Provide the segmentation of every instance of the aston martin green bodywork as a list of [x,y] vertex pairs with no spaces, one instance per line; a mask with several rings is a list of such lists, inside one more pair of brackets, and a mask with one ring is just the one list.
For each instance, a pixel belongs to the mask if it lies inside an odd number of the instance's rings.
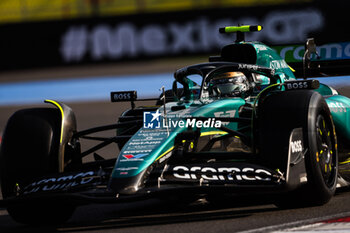
[[[206,96],[194,95],[193,90],[198,90],[198,86],[186,75],[181,75],[186,71],[190,73],[201,74],[196,71],[191,72],[189,67],[180,70],[175,74],[175,78],[184,88],[184,96],[178,101],[168,103],[164,106],[159,107],[159,112],[163,115],[162,119],[164,119],[164,107],[166,110],[168,119],[185,121],[190,117],[204,117],[213,118],[221,116],[232,117],[239,117],[239,111],[241,107],[247,104],[253,104],[259,94],[264,88],[268,88],[270,84],[282,84],[289,81],[297,80],[294,75],[291,67],[271,48],[259,42],[238,42],[225,46],[222,50],[221,57],[230,62],[240,62],[243,56],[248,56],[249,59],[244,58],[243,61],[249,60],[253,67],[249,67],[250,64],[242,64],[246,68],[251,68],[254,70],[256,66],[270,68],[273,72],[272,78],[262,75],[264,82],[256,84],[253,94],[247,98],[236,97],[234,98],[223,98],[219,99]],[[148,167],[162,158],[167,157],[172,151],[176,135],[189,129],[180,126],[166,128],[162,122],[162,127],[148,129],[143,127],[128,141],[121,151],[113,171],[111,179],[116,179],[136,176],[146,170]],[[324,84],[320,84],[319,88],[314,90],[319,93],[326,99],[332,114],[337,133],[350,140],[350,114],[349,116],[350,99],[344,96],[338,95],[334,89]],[[201,134],[206,136],[205,132],[224,133],[214,127],[201,128]],[[237,123],[230,123],[226,126],[233,130],[240,130]],[[238,57],[228,52],[245,52]],[[173,107],[176,106],[176,110],[172,112]],[[235,59],[230,59],[231,54]],[[284,91],[283,86],[280,91]]]

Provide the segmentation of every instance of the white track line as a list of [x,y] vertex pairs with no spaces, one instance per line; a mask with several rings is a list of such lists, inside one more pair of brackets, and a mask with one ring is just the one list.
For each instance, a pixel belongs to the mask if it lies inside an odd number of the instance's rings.
[[245,231],[241,231],[237,233],[251,233],[270,232],[283,232],[283,230],[287,230],[287,228],[301,227],[301,226],[309,224],[319,224],[318,222],[326,221],[327,220],[336,218],[340,218],[350,216],[350,212],[346,212],[342,213],[314,218],[305,220],[301,220],[288,223],[279,224],[265,227],[262,227],[255,229]]

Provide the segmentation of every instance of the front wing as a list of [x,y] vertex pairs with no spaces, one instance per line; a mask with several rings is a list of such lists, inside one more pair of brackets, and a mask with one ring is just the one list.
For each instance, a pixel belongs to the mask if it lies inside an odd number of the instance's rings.
[[[161,169],[155,169],[152,175],[155,179],[147,183],[141,188],[130,194],[109,189],[110,177],[113,167],[86,170],[77,172],[70,172],[60,173],[56,175],[42,177],[33,181],[25,187],[20,187],[16,195],[0,201],[0,206],[5,207],[11,205],[29,201],[34,202],[56,201],[69,202],[75,205],[81,205],[93,203],[119,203],[161,197],[165,195],[176,195],[180,193],[186,195],[221,193],[250,194],[271,193],[282,193],[290,191],[298,187],[307,181],[304,158],[307,149],[300,143],[301,147],[296,150],[295,146],[295,142],[302,141],[302,129],[293,129],[290,137],[289,150],[286,169],[281,170],[277,169],[273,170],[265,166],[257,164],[237,161],[215,163],[217,162],[201,164],[199,163],[174,164],[166,165]],[[119,183],[133,183],[121,178]]]

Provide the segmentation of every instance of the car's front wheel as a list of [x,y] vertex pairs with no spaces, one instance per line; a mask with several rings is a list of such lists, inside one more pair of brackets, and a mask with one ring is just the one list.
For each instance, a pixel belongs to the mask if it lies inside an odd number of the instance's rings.
[[[60,137],[61,122],[59,109],[49,108],[34,108],[32,109],[26,109],[18,111],[12,115],[8,122],[3,135],[0,158],[1,166],[1,184],[2,194],[4,199],[18,196],[23,188],[35,179],[48,174],[58,172],[58,152]],[[76,206],[56,200],[45,201],[39,200],[34,202],[23,202],[9,205],[7,209],[12,218],[18,222],[29,224],[51,224],[63,222],[70,218]]]
[[307,182],[298,189],[280,197],[275,202],[278,207],[294,207],[318,205],[327,203],[334,195],[337,183],[338,167],[337,142],[336,140],[335,129],[327,103],[319,93],[312,91],[293,91],[289,92],[282,92],[273,94],[265,99],[259,106],[259,137],[260,149],[266,164],[277,170],[283,164],[287,164],[287,158],[289,145],[290,135],[293,129],[297,128],[301,128],[303,133],[304,157]]

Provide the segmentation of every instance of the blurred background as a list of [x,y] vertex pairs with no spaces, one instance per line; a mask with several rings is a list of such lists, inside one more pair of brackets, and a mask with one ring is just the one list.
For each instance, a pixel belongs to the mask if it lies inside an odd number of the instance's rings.
[[159,96],[161,86],[171,87],[173,71],[184,66],[207,61],[209,55],[219,54],[222,46],[235,40],[235,35],[219,35],[218,28],[222,26],[244,24],[261,24],[264,28],[261,32],[248,34],[245,39],[261,41],[272,46],[288,61],[300,61],[304,52],[303,44],[307,38],[312,37],[316,39],[322,59],[350,59],[350,34],[348,12],[350,4],[345,0],[326,1],[314,0],[136,0],[0,0],[0,134],[3,130],[9,116],[19,108],[41,105],[44,99],[53,99],[68,103],[77,114],[79,130],[101,124],[114,123],[121,112],[130,105],[109,104],[109,92],[120,90],[137,90],[140,97]]
[[[347,25],[349,21],[347,14],[349,3],[341,0],[331,1],[305,0],[154,0],[0,0],[0,71],[63,66],[68,67],[85,65],[141,61],[152,59],[212,54],[218,53],[222,45],[229,43],[234,39],[232,35],[219,35],[218,30],[219,26],[245,24],[260,24],[265,27],[261,33],[251,33],[246,40],[258,40],[270,45],[301,44],[309,37],[315,37],[317,43],[346,42],[350,31]],[[298,58],[301,52],[290,49],[286,54],[292,58]],[[346,56],[350,53],[346,50]]]

